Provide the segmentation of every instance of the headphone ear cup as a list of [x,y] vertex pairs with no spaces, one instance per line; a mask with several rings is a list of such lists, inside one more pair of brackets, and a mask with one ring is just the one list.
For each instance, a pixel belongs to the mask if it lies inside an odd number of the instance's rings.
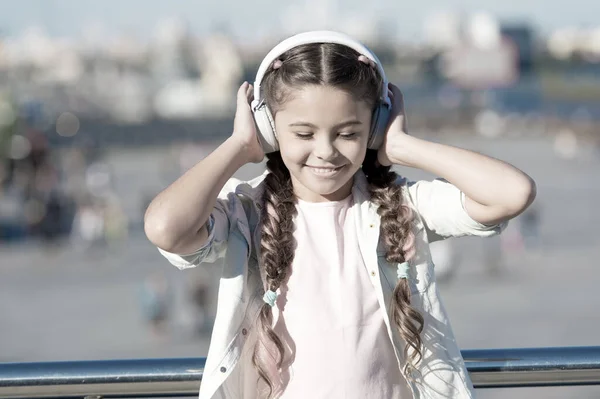
[[390,114],[390,107],[386,104],[380,104],[374,111],[372,116],[371,129],[370,135],[367,146],[370,149],[379,149],[383,143],[385,136]]
[[259,142],[265,154],[274,152],[279,150],[278,142],[276,137],[274,120],[267,106],[263,104],[254,111],[254,118],[256,123]]

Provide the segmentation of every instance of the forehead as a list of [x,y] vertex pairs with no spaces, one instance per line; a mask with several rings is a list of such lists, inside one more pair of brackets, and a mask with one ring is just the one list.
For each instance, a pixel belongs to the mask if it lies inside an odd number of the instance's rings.
[[354,119],[365,120],[370,117],[371,110],[367,103],[359,99],[354,98],[352,94],[344,90],[330,86],[322,85],[307,85],[300,88],[291,90],[287,100],[278,111],[275,118],[277,122],[290,123],[300,120],[318,125],[325,125],[338,123],[343,119]]

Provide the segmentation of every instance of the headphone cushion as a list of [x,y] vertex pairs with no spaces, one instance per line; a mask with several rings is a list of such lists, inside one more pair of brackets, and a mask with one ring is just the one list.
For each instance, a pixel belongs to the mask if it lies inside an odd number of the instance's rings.
[[263,105],[254,111],[254,117],[258,131],[257,130],[257,135],[262,148],[265,153],[269,153],[277,151],[279,148],[275,131],[274,121],[270,112],[267,106]]
[[385,136],[390,114],[390,108],[385,104],[380,104],[374,111],[372,117],[371,130],[369,139],[368,144],[368,149],[379,149],[383,143]]

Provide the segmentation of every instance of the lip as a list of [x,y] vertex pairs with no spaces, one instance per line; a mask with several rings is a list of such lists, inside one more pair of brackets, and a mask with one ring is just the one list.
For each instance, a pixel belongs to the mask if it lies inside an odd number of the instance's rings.
[[305,164],[304,166],[311,168],[320,169],[337,169],[342,167],[346,165],[334,166],[317,166],[309,165]]
[[346,165],[339,166],[335,167],[317,167],[309,165],[305,165],[313,174],[319,177],[330,177],[334,176],[342,170]]

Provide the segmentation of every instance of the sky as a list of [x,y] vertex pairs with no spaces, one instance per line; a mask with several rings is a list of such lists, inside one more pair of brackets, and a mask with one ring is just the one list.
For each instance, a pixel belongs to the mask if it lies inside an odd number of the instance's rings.
[[195,34],[205,34],[218,25],[226,24],[234,35],[249,40],[259,40],[267,35],[283,34],[286,27],[300,26],[298,21],[313,21],[311,28],[332,28],[343,15],[349,23],[357,24],[382,17],[384,26],[393,28],[397,35],[413,41],[422,35],[424,18],[437,11],[459,11],[465,13],[480,11],[488,11],[502,20],[529,21],[543,33],[553,29],[566,26],[600,26],[600,0],[420,0],[416,1],[396,0],[327,0],[304,0],[298,1],[274,0],[56,0],[0,0],[0,33],[4,35],[14,35],[33,25],[41,26],[48,33],[54,36],[78,37],[86,27],[95,26],[107,32],[122,32],[146,38],[152,35],[158,22],[166,17],[179,17],[186,21]]

